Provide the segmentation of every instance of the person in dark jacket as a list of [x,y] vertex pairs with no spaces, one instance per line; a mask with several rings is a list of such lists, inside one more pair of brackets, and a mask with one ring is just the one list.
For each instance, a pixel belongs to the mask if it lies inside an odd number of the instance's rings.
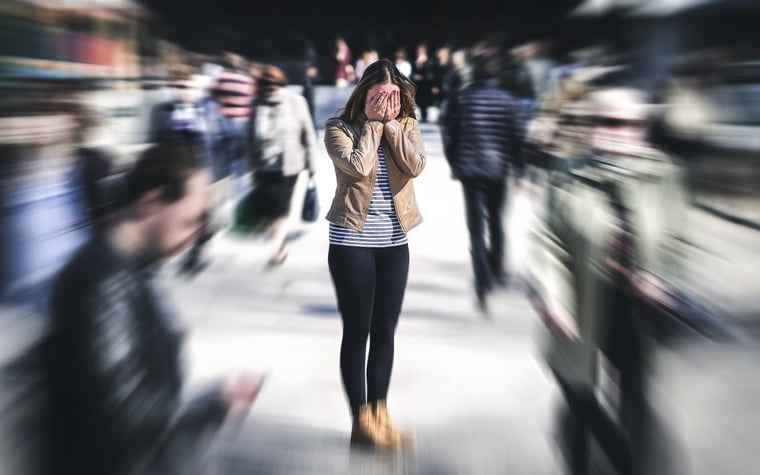
[[162,261],[186,247],[200,230],[209,180],[202,163],[189,145],[164,143],[147,149],[127,176],[127,202],[111,226],[79,249],[55,279],[51,304],[51,322],[42,353],[49,394],[49,465],[44,473],[89,475],[192,473],[199,465],[196,456],[202,453],[198,444],[216,431],[226,419],[246,412],[261,387],[262,378],[247,373],[231,376],[188,403],[182,403],[183,374],[180,355],[185,332],[154,283],[153,271]]
[[[507,181],[512,167],[520,175],[522,174],[521,135],[518,122],[519,106],[511,95],[500,86],[499,73],[500,69],[496,51],[491,52],[486,48],[473,56],[473,83],[458,91],[453,91],[441,122],[441,128],[445,155],[455,179],[461,181],[463,187],[475,280],[475,287],[479,308],[486,311],[486,296],[496,283],[506,284],[508,276],[505,267],[505,239],[502,219],[507,197]],[[486,225],[490,242],[486,243]]]

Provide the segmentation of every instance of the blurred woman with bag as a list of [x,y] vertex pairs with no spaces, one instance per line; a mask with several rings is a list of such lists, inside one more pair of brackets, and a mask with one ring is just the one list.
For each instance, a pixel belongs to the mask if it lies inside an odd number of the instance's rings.
[[257,79],[257,97],[253,104],[249,129],[250,156],[253,173],[253,185],[256,190],[257,203],[250,204],[270,222],[271,242],[271,252],[268,266],[281,265],[287,256],[287,223],[293,191],[299,172],[308,168],[310,178],[316,173],[316,134],[306,100],[300,95],[286,89],[287,79],[283,71],[274,66],[266,66]]

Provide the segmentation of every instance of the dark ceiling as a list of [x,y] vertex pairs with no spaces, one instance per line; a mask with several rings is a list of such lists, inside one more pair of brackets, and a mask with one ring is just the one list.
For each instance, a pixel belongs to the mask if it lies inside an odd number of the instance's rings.
[[434,47],[445,44],[465,46],[483,38],[497,36],[502,42],[513,43],[541,35],[552,28],[564,14],[579,4],[581,0],[517,0],[497,2],[482,0],[442,0],[438,1],[388,0],[355,0],[350,2],[335,0],[268,0],[140,0],[142,4],[158,15],[155,32],[192,50],[208,54],[228,49],[255,60],[296,59],[303,57],[308,44],[312,45],[320,57],[331,57],[336,35],[344,36],[356,56],[364,49],[374,47],[383,56],[390,56],[401,46],[410,48],[424,40]]

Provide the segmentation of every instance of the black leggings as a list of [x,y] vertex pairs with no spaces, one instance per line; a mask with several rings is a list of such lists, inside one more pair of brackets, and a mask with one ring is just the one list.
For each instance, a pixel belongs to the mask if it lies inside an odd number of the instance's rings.
[[[386,398],[390,381],[394,352],[394,337],[406,286],[409,266],[409,254],[407,245],[384,248],[370,248],[330,245],[328,260],[331,274],[343,323],[343,333],[340,357],[341,374],[353,415],[357,416],[362,405],[368,402],[374,403]],[[369,356],[367,360],[367,341],[369,335],[370,339]]]

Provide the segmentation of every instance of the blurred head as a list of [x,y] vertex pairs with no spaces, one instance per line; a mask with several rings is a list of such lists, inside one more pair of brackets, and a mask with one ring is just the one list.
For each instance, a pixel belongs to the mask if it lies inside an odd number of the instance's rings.
[[284,72],[278,67],[269,65],[264,67],[258,75],[256,81],[256,89],[259,97],[270,97],[287,84],[287,78]]
[[579,155],[587,151],[589,136],[593,122],[592,110],[590,104],[585,99],[580,99],[567,102],[561,105],[559,111],[557,137],[556,143],[562,148],[563,154],[571,157]]
[[200,97],[200,89],[196,83],[191,79],[179,79],[172,81],[171,86],[173,93],[174,100],[178,102],[190,104],[195,103]]
[[498,77],[502,73],[503,67],[502,60],[500,56],[500,51],[497,47],[488,45],[478,45],[473,50],[470,59],[472,66],[473,79],[486,79]]
[[193,73],[192,69],[184,65],[177,65],[171,73],[171,81],[169,85],[172,90],[174,100],[183,103],[195,103],[200,99],[201,93],[201,89]]
[[594,125],[591,137],[591,148],[598,152],[613,155],[623,155],[632,154],[645,145],[646,141],[647,118],[648,110],[645,93],[637,89],[625,87],[616,87],[594,91],[590,96],[593,113]]
[[78,103],[72,110],[75,122],[75,126],[73,130],[73,142],[77,145],[87,145],[96,135],[102,125],[103,118],[100,112],[90,107]]
[[208,187],[210,180],[200,157],[192,147],[186,144],[162,143],[151,147],[142,154],[127,177],[128,210],[125,219],[136,225],[140,231],[141,254],[162,258],[176,254],[191,244],[201,229],[203,218],[208,209]]
[[465,66],[467,62],[467,54],[464,50],[460,49],[455,51],[451,54],[451,59],[452,65],[456,68],[461,68]]
[[364,58],[366,66],[367,65],[371,64],[377,61],[379,58],[377,51],[373,50],[369,50],[364,53]]
[[371,99],[377,94],[383,91],[391,92],[397,90],[400,94],[401,109],[398,118],[407,117],[416,118],[415,111],[415,101],[416,85],[404,76],[392,62],[386,59],[380,59],[367,67],[360,81],[354,89],[340,117],[348,122],[355,123],[366,119],[364,112],[367,101]]
[[437,58],[439,62],[439,64],[444,65],[448,64],[450,60],[451,54],[451,50],[447,47],[442,47],[437,50]]

